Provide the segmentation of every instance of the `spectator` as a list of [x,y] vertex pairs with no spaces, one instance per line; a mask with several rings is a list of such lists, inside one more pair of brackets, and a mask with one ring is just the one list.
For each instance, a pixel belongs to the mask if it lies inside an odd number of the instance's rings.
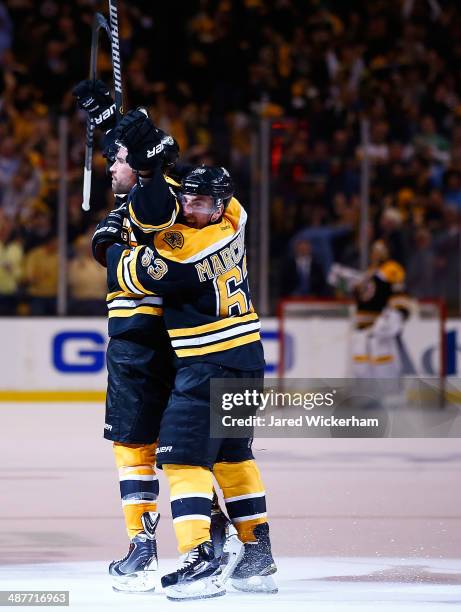
[[325,276],[322,267],[312,253],[312,248],[311,244],[308,240],[300,238],[296,240],[293,246],[293,254],[287,257],[282,270],[282,288],[281,293],[282,297],[297,296],[302,297],[324,295],[326,294],[327,286]]
[[107,312],[105,301],[105,296],[107,289],[106,273],[99,263],[96,262],[91,251],[91,241],[92,233],[82,234],[75,242],[74,245],[75,255],[70,261],[68,269],[68,278],[70,302],[69,314],[77,316],[105,316]]
[[23,248],[21,242],[16,235],[12,221],[0,214],[0,316],[11,315],[16,314],[18,299],[19,285],[22,273],[23,257]]
[[[356,234],[362,157],[361,118],[369,117],[370,199],[371,241],[382,237],[389,243],[393,257],[406,266],[415,262],[408,246],[429,240],[414,232],[426,230],[440,275],[436,275],[437,290],[458,305],[452,289],[457,268],[450,208],[461,209],[461,96],[460,49],[449,41],[458,41],[461,24],[460,2],[383,2],[323,3],[316,0],[249,0],[240,3],[203,1],[188,3],[178,18],[177,3],[168,3],[152,18],[151,2],[124,3],[120,19],[121,45],[129,106],[148,105],[158,126],[172,132],[180,144],[185,161],[229,164],[243,194],[250,191],[251,133],[256,127],[255,113],[274,119],[271,144],[271,269],[279,269],[288,245],[297,234],[311,242],[314,255],[326,274],[331,261],[357,260],[357,247],[351,242]],[[69,119],[70,240],[83,236],[108,205],[111,195],[99,155],[95,151],[91,213],[83,215],[79,205],[84,145],[84,123],[71,98],[70,87],[86,75],[92,14],[101,4],[92,0],[0,2],[0,204],[21,231],[26,251],[36,246],[51,229],[57,209],[58,156],[57,117],[65,112]],[[99,67],[102,78],[110,79],[110,56],[102,44]],[[174,23],[175,46],[169,45],[168,33]],[[274,284],[274,299],[279,288]]]
[[49,236],[43,244],[32,249],[27,253],[25,258],[23,282],[25,291],[25,295],[28,302],[31,316],[49,316],[56,315],[56,303],[58,279],[58,263],[57,240],[56,236]]
[[406,283],[408,292],[412,297],[420,299],[439,297],[435,295],[435,282],[436,259],[432,244],[432,240],[430,232],[424,228],[420,228],[415,235],[414,247],[409,258],[406,274]]

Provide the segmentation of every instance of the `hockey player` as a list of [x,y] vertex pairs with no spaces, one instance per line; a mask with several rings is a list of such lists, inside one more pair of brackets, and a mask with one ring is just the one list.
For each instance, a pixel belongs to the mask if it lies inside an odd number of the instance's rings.
[[[107,353],[108,377],[108,390],[106,404],[105,438],[112,440],[115,457],[119,472],[121,498],[130,545],[128,553],[123,559],[111,563],[109,569],[115,590],[135,592],[154,589],[157,554],[155,531],[158,522],[157,501],[159,489],[154,467],[156,443],[161,415],[166,405],[173,382],[172,350],[162,319],[161,298],[157,296],[135,300],[129,291],[109,296],[109,343]],[[113,191],[116,196],[116,209],[108,215],[106,223],[99,226],[99,240],[105,231],[111,232],[114,223],[122,222],[124,238],[132,246],[137,244],[132,229],[133,225],[139,238],[151,240],[152,233],[168,226],[174,221],[179,207],[168,186],[179,186],[171,176],[165,176],[163,196],[157,189],[156,207],[149,211],[149,224],[144,224],[137,219],[136,212],[142,219],[144,212],[144,201],[150,197],[147,173],[141,172],[144,176],[143,197],[139,203],[140,178],[127,161],[127,150],[115,141],[113,102],[110,92],[102,81],[82,81],[74,90],[79,106],[88,112],[96,124],[105,134],[104,154],[109,160]],[[162,174],[180,176],[189,168],[175,164],[179,153],[178,145],[172,137],[152,126],[155,145],[162,149],[159,158]],[[216,500],[213,506],[213,540],[222,550],[224,537],[233,533]],[[95,248],[95,258],[105,266],[105,252]],[[126,211],[128,205],[132,213],[131,223],[127,220]]]
[[[153,245],[128,248],[121,243],[121,223],[118,233],[95,233],[94,245],[107,249],[108,275],[111,293],[130,290],[137,300],[155,294],[164,297],[164,318],[178,362],[175,386],[161,423],[157,461],[164,469],[169,481],[174,523],[180,552],[186,555],[183,566],[173,573],[163,577],[162,583],[171,599],[208,597],[224,594],[225,588],[219,577],[219,564],[210,541],[210,518],[212,487],[211,468],[223,491],[228,511],[245,546],[244,555],[231,577],[235,587],[247,590],[255,589],[275,592],[276,588],[270,576],[276,569],[271,555],[263,484],[252,454],[250,440],[210,440],[209,435],[209,385],[211,378],[260,378],[263,374],[263,356],[259,333],[259,322],[249,296],[244,243],[245,212],[233,195],[232,180],[225,169],[203,167],[195,170],[183,179],[180,194],[182,213],[179,223],[154,235]],[[128,149],[128,162],[141,171],[149,171],[149,182],[162,192],[162,178],[151,135],[151,129],[144,119],[135,111],[127,114],[121,123],[118,137]]]
[[[162,299],[156,295],[135,300],[129,291],[121,291],[109,297],[109,342],[107,350],[108,383],[104,437],[112,441],[116,464],[119,472],[120,492],[126,528],[130,543],[129,552],[123,559],[111,563],[109,569],[115,591],[141,591],[153,589],[157,564],[155,530],[158,521],[157,502],[159,487],[155,469],[155,452],[161,416],[168,400],[174,380],[173,355],[162,317]],[[123,222],[125,239],[132,244],[136,244],[125,213],[127,201],[136,203],[138,177],[126,160],[127,150],[115,143],[115,107],[110,92],[102,81],[82,81],[74,90],[79,106],[85,110],[105,135],[105,155],[109,160],[113,191],[116,196],[116,208],[107,216],[109,230],[114,221]],[[176,160],[179,150],[173,138],[158,130],[157,137],[163,143],[162,170],[167,170]],[[176,202],[167,199],[165,208],[159,207],[150,214],[162,229],[174,221],[177,210]],[[95,258],[105,266],[105,252],[94,251]]]
[[387,247],[382,240],[374,242],[371,248],[371,265],[364,277],[356,283],[353,293],[356,301],[355,330],[353,336],[352,357],[353,363],[352,367],[354,376],[358,378],[399,378],[401,371],[398,347],[398,337],[402,332],[404,323],[410,312],[411,302],[405,293],[405,271],[399,263],[391,259]]

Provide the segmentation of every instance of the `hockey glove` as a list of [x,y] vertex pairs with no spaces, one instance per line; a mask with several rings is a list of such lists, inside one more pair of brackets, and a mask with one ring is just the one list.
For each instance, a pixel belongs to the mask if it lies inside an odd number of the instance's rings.
[[110,92],[106,85],[100,80],[93,81],[91,80],[83,80],[71,91],[76,98],[78,106],[82,109],[87,112],[92,119],[96,127],[104,131],[108,130],[115,126],[115,115],[116,109],[114,101]]
[[106,267],[106,250],[111,244],[118,243],[123,243],[128,244],[129,237],[128,232],[123,223],[127,213],[127,207],[125,203],[121,206],[110,213],[102,220],[98,224],[92,238],[92,250],[94,258],[103,266]]
[[164,143],[162,141],[165,134],[155,127],[150,118],[142,110],[133,110],[126,113],[116,130],[116,138],[120,142],[127,148],[128,152],[126,160],[132,169],[140,171],[153,170],[163,162]]

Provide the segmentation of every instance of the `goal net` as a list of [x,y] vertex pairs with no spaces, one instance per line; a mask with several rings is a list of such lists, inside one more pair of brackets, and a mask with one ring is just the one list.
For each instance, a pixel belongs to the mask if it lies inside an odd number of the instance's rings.
[[[280,302],[278,307],[279,325],[279,376],[287,378],[352,378],[351,359],[353,324],[355,305],[349,300],[298,298],[288,298]],[[439,381],[440,389],[443,389],[446,371],[445,360],[445,310],[443,302],[434,300],[416,301],[399,340],[399,350],[403,377],[412,378],[430,378]]]

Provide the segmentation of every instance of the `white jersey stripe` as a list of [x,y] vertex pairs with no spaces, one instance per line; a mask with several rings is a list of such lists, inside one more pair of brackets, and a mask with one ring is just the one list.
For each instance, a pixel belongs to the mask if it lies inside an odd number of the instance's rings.
[[127,500],[122,500],[122,506],[129,505],[149,504],[156,503],[156,499],[125,499]]
[[157,481],[158,477],[154,475],[131,475],[127,475],[119,476],[119,480],[120,482],[125,481]]
[[132,250],[129,255],[124,258],[123,263],[123,277],[124,281],[128,288],[132,293],[139,293],[139,291],[133,283],[131,277],[129,270],[129,265],[133,258],[136,252],[135,250]]
[[257,322],[244,324],[219,332],[202,336],[185,339],[178,339],[172,340],[172,344],[173,348],[182,348],[190,346],[201,346],[216,341],[221,340],[242,334],[243,333],[259,330],[261,326],[260,322],[258,320]]
[[263,492],[254,493],[226,498],[225,499],[225,503],[249,499],[254,498],[264,497],[265,495],[265,491],[261,491]]
[[211,519],[210,517],[206,515],[195,514],[191,514],[189,515],[181,516],[173,519],[173,523],[177,523],[190,520],[200,520],[205,521],[209,523],[211,523]]
[[118,298],[114,300],[107,305],[109,309],[114,308],[119,308],[136,307],[142,305],[163,305],[163,300],[159,297],[150,297],[146,296],[145,298],[136,299],[124,298]]
[[232,522],[237,523],[260,518],[264,518],[268,517],[266,512],[262,513],[241,517],[236,517],[232,518]]

